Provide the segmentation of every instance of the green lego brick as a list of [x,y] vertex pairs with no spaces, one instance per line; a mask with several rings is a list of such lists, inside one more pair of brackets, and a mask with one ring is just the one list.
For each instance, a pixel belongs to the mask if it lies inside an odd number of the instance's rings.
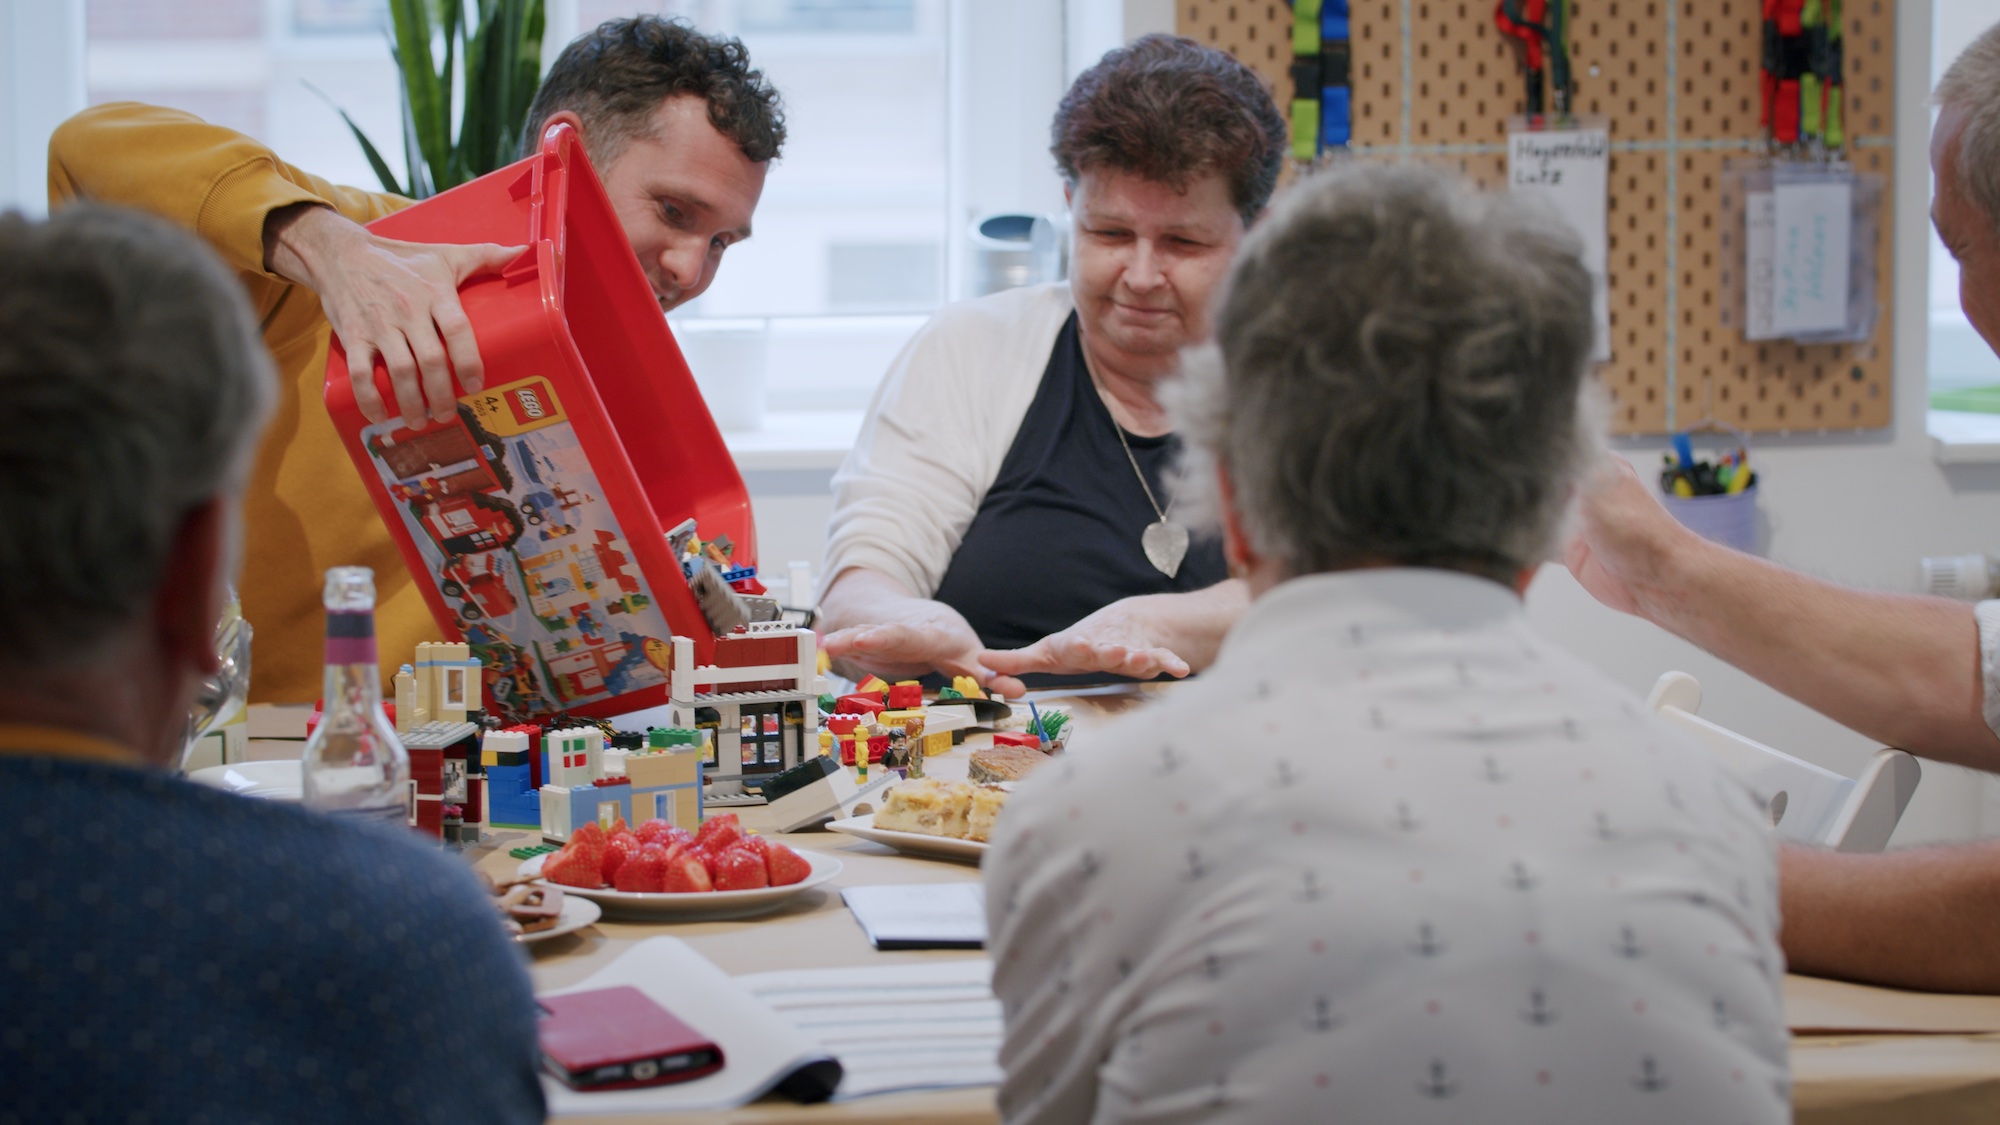
[[1317,55],[1321,49],[1321,0],[1295,0],[1293,8],[1293,49],[1295,56],[1302,57]]
[[1317,157],[1320,128],[1320,103],[1314,100],[1294,99],[1291,104],[1291,149],[1293,157],[1302,161],[1311,161]]

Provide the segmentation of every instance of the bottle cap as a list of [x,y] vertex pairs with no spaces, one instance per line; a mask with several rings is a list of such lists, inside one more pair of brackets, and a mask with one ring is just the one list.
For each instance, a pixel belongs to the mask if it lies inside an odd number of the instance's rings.
[[375,603],[375,591],[372,568],[348,566],[329,568],[326,574],[323,596],[325,608],[330,611],[360,611],[373,610]]

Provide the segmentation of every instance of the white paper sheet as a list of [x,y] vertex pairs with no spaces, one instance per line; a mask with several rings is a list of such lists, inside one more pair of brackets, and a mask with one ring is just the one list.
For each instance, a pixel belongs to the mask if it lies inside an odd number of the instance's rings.
[[898,964],[872,968],[780,971],[743,976],[735,979],[804,1034],[822,1043],[842,1062],[846,1072],[834,1100],[841,1100],[898,1090],[993,1085],[1000,1081],[1001,1008],[990,989],[991,962],[983,957]]
[[1773,330],[1780,335],[1836,331],[1846,327],[1849,299],[1850,238],[1852,229],[1852,183],[1845,180],[1782,182],[1774,184],[1774,269]]
[[1745,192],[1745,339],[1760,340],[1777,338],[1773,316],[1775,232],[1775,196],[1768,190]]
[[1509,132],[1509,191],[1540,194],[1546,198],[1583,241],[1583,261],[1592,279],[1595,332],[1592,359],[1601,362],[1610,359],[1608,272],[1608,175],[1609,141],[1607,128],[1524,130]]
[[977,883],[903,884],[849,887],[842,892],[843,900],[877,949],[947,948],[952,947],[979,948],[986,939],[986,920],[982,885]]

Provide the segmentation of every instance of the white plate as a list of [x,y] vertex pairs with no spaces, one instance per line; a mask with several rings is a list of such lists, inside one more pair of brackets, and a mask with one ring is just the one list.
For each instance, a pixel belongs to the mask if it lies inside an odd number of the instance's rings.
[[243,762],[206,767],[187,774],[189,780],[240,795],[285,801],[300,801],[302,796],[302,762],[296,759],[275,759]]
[[971,840],[874,828],[873,814],[831,821],[824,826],[828,830],[847,834],[891,847],[910,855],[978,862],[989,847],[986,843]]
[[[588,889],[557,884],[567,896],[579,896],[594,901],[612,916],[642,916],[655,920],[685,921],[716,920],[746,917],[777,909],[789,898],[835,878],[843,868],[836,858],[801,849],[792,849],[810,864],[811,872],[801,883],[750,890],[679,893],[624,892],[609,888]],[[525,860],[518,869],[520,874],[539,877],[548,852]]]
[[577,931],[598,921],[602,914],[600,906],[594,901],[568,893],[569,888],[564,888],[562,908],[553,927],[544,930],[514,935],[514,941],[523,944],[531,944]]

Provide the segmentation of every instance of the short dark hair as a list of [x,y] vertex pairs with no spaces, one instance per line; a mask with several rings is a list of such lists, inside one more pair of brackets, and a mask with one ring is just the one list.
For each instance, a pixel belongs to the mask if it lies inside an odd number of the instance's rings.
[[750,63],[748,52],[739,39],[704,35],[682,20],[642,15],[606,21],[568,45],[550,68],[528,112],[522,140],[522,156],[538,152],[544,125],[551,115],[568,109],[583,121],[584,141],[592,162],[601,169],[633,138],[646,133],[661,102],[675,95],[693,95],[707,101],[709,122],[756,163],[777,158],[787,132],[778,93]]
[[1064,181],[1073,187],[1082,172],[1103,167],[1182,189],[1194,177],[1218,171],[1228,179],[1232,202],[1248,225],[1263,210],[1275,187],[1288,141],[1286,127],[1268,90],[1254,72],[1224,51],[1173,35],[1153,34],[1111,51],[1077,78],[1059,105],[1051,129],[1051,150]]

